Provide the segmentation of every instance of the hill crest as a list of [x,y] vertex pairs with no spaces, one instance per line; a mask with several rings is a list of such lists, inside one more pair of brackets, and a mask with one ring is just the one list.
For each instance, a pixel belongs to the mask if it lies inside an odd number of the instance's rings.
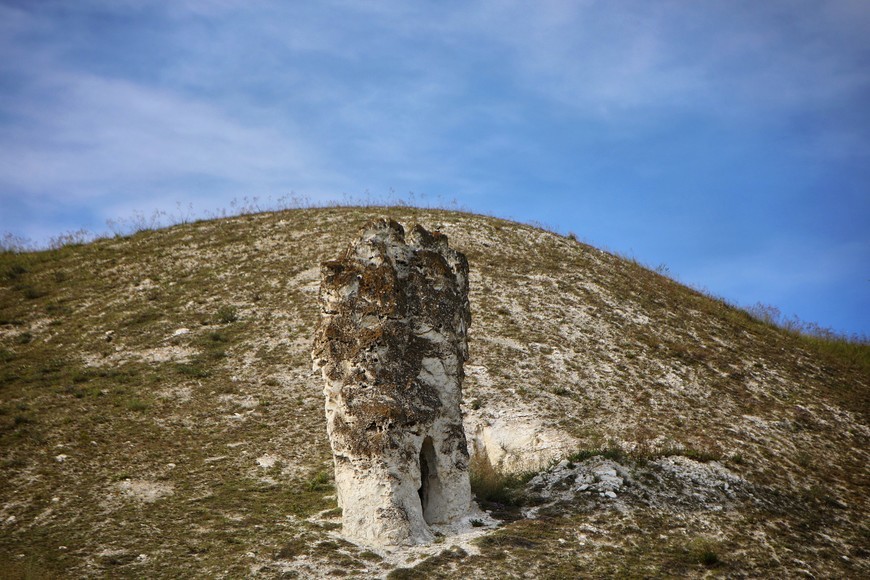
[[[641,266],[565,237],[521,224],[455,212],[406,208],[328,208],[271,213],[200,222],[47,252],[3,256],[0,290],[2,493],[0,556],[13,568],[50,574],[217,575],[344,572],[385,575],[404,559],[354,546],[337,537],[320,380],[310,367],[320,262],[339,254],[363,222],[382,215],[442,231],[469,260],[472,316],[463,408],[468,439],[496,465],[508,471],[546,470],[528,491],[545,510],[502,510],[509,522],[444,555],[419,555],[418,573],[493,576],[520,569],[573,573],[702,574],[710,567],[694,556],[697,546],[714,546],[719,570],[729,574],[867,574],[868,380],[863,370],[821,358],[793,337]],[[686,500],[731,479],[742,492],[713,503]],[[578,494],[562,497],[555,485],[569,476],[597,490],[594,500]],[[599,485],[614,476],[624,480],[618,490]]]

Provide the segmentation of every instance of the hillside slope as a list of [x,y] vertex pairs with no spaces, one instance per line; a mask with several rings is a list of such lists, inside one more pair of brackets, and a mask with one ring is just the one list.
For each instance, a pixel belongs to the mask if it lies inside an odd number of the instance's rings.
[[[796,338],[627,260],[534,227],[470,214],[408,208],[332,208],[280,212],[194,223],[60,250],[0,256],[0,569],[22,576],[220,577],[341,574],[402,576],[410,566],[414,577],[597,576],[603,575],[870,576],[868,377],[865,370],[806,349]],[[430,551],[377,552],[345,542],[338,534],[320,381],[308,358],[318,307],[319,262],[337,256],[365,222],[380,215],[442,231],[470,259],[472,320],[464,397],[467,435],[475,451],[506,471],[545,470],[527,485],[524,507],[494,512],[508,520],[497,528],[481,527],[473,540],[446,537]]]

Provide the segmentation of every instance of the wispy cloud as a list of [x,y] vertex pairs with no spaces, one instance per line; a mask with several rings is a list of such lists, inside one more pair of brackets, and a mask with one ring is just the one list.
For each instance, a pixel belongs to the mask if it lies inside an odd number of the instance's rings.
[[857,2],[802,2],[799,7],[792,2],[541,2],[530,8],[526,3],[500,1],[475,4],[470,16],[456,25],[504,47],[523,84],[566,105],[572,105],[593,116],[623,109],[700,108],[712,113],[727,113],[735,110],[806,107],[851,96],[868,89],[868,75],[862,55],[866,57],[866,39],[870,31],[870,13]]
[[[258,0],[84,0],[73,2],[49,1],[0,3],[0,228],[43,239],[45,232],[96,226],[119,213],[193,203],[200,208],[226,207],[233,197],[280,195],[292,189],[320,199],[339,198],[342,193],[410,191],[459,200],[474,209],[554,223],[617,248],[684,248],[686,270],[738,291],[728,280],[756,280],[769,290],[811,283],[793,276],[800,271],[797,249],[768,250],[775,239],[801,238],[809,227],[825,264],[868,239],[857,223],[870,221],[867,191],[870,144],[870,14],[863,0],[708,1],[480,0],[471,2],[331,1],[311,3]],[[819,277],[845,284],[838,271],[816,268]],[[730,243],[730,251],[703,253]],[[717,262],[702,272],[704,259]]]
[[[185,82],[162,84],[134,74],[123,76],[89,71],[93,64],[70,62],[68,41],[50,42],[41,37],[53,28],[26,12],[3,8],[8,35],[2,51],[7,55],[0,73],[8,88],[0,102],[0,113],[6,121],[0,125],[0,192],[4,205],[42,209],[49,205],[70,207],[97,202],[108,212],[118,206],[141,205],[197,198],[212,198],[203,205],[225,206],[230,198],[253,192],[263,195],[286,191],[290,187],[308,187],[313,191],[345,186],[322,159],[318,136],[306,135],[289,119],[277,124],[255,110],[236,107],[237,103],[188,90]],[[198,191],[204,183],[209,185],[209,192]]]
[[37,104],[21,102],[15,111],[19,118],[31,119],[26,129],[12,130],[12,139],[6,141],[1,155],[5,161],[4,181],[25,192],[47,190],[62,184],[82,194],[95,182],[119,179],[142,183],[184,175],[207,174],[234,181],[257,174],[274,178],[298,175],[318,167],[303,144],[268,127],[256,127],[204,102],[122,80],[107,79],[86,75],[52,75],[50,91],[58,96]]

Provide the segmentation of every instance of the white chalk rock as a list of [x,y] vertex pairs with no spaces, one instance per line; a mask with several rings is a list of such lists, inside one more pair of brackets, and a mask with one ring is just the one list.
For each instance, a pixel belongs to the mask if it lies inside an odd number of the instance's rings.
[[378,546],[407,545],[432,541],[430,525],[453,522],[468,512],[471,500],[468,472],[468,453],[460,406],[464,363],[467,358],[467,329],[470,323],[468,296],[468,263],[463,255],[449,248],[446,236],[415,226],[406,237],[403,227],[393,220],[377,220],[368,224],[340,259],[322,264],[320,295],[321,320],[317,330],[312,357],[325,382],[327,429],[333,451],[338,502],[342,510],[343,534],[362,542]]

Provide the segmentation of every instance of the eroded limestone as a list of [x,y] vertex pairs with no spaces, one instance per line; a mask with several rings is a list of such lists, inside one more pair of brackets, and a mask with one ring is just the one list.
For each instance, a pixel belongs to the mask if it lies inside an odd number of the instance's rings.
[[400,223],[383,219],[369,223],[340,259],[322,264],[320,295],[321,317],[312,354],[315,368],[321,370],[325,383],[327,428],[334,456],[336,486],[345,535],[376,545],[397,545],[423,543],[433,540],[430,524],[447,523],[464,515],[471,505],[467,447],[460,408],[463,366],[468,354],[466,332],[471,319],[468,298],[468,262],[462,254],[448,247],[447,237],[415,225],[406,236]]

